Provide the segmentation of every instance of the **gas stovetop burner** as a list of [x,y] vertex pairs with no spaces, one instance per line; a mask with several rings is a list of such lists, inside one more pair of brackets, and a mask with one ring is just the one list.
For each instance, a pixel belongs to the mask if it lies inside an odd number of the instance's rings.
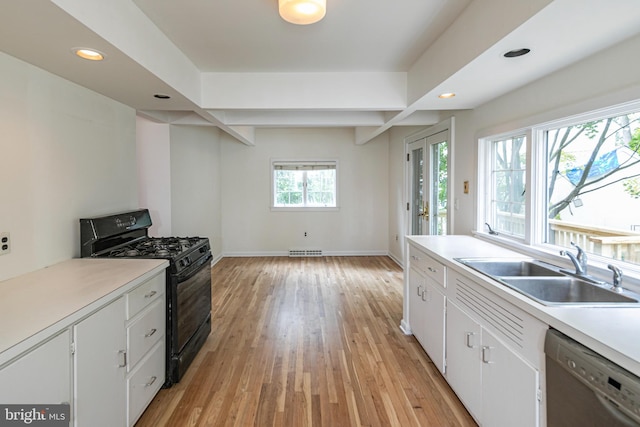
[[157,258],[166,258],[171,259],[190,252],[207,243],[209,239],[197,237],[161,237],[159,238],[149,238],[133,243],[122,246],[112,250],[107,255],[111,257],[134,257]]

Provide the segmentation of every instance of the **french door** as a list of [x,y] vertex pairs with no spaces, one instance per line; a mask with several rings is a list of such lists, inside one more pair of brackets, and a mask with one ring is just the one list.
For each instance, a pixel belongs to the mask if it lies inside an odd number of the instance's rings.
[[[409,201],[408,208],[410,213],[409,226],[409,233],[413,235],[445,235],[450,234],[451,222],[451,214],[449,210],[450,188],[450,157],[451,148],[449,127],[447,126],[443,129],[434,129],[432,133],[428,132],[407,144],[408,162]],[[443,126],[435,126],[439,128]]]

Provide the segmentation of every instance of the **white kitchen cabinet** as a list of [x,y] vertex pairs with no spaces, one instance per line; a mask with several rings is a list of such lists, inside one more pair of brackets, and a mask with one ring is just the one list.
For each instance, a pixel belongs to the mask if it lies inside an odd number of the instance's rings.
[[89,316],[74,326],[75,355],[75,393],[76,397],[75,418],[76,425],[133,426],[137,420],[161,387],[165,378],[165,327],[166,313],[165,290],[165,276],[163,272]]
[[24,353],[15,360],[9,363],[0,370],[0,402],[4,404],[56,404],[72,402],[71,373],[71,333],[66,329]]
[[80,427],[85,426],[126,426],[126,375],[127,359],[125,317],[125,297],[120,297],[83,320],[74,326],[75,358],[74,362],[75,380],[75,425]]
[[447,326],[446,331],[447,365],[446,378],[448,383],[456,393],[467,409],[476,419],[480,419],[482,407],[482,376],[479,364],[480,358],[481,328],[479,324],[466,314],[456,305],[448,301],[447,306]]
[[444,279],[445,270],[444,266],[414,247],[410,247],[411,265],[409,272],[409,323],[413,334],[427,353],[436,367],[444,374],[445,368],[444,340],[445,336],[445,310]]
[[454,296],[447,300],[447,317],[446,344],[447,364],[446,379],[464,404],[480,425],[494,427],[528,426],[539,427],[540,395],[539,371],[521,355],[522,350],[520,342],[525,340],[526,325],[516,308],[496,297],[485,294],[479,290],[479,285],[470,285],[474,282],[458,279],[452,286]]
[[165,331],[166,318],[165,279],[163,274],[151,280],[127,294],[127,319],[126,326],[128,361],[126,381],[127,401],[127,426],[133,426],[163,384],[165,379],[166,336]]
[[482,424],[486,426],[507,427],[518,426],[525,427],[529,426],[534,427],[539,426],[539,372],[520,356],[517,352],[513,351],[490,332],[483,329],[481,353],[482,357],[482,390],[483,394],[482,417]]

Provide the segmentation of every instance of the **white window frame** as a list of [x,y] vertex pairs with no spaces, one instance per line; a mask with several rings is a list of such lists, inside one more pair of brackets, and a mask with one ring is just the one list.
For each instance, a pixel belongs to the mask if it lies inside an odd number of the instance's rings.
[[523,236],[508,234],[509,238],[519,242],[523,242],[527,241],[529,227],[528,220],[530,217],[530,212],[528,211],[530,186],[529,180],[530,160],[530,132],[525,130],[510,132],[481,139],[480,144],[482,155],[483,161],[480,162],[479,169],[481,168],[484,175],[481,179],[484,185],[480,187],[486,189],[482,197],[479,196],[479,205],[483,209],[478,211],[483,213],[482,227],[487,222],[492,228],[497,230],[497,224],[493,224],[493,213],[491,199],[495,191],[493,184],[493,172],[495,165],[494,144],[495,142],[524,136],[526,142],[525,187],[525,199],[524,203],[525,215],[525,232]]
[[[339,168],[339,163],[337,159],[271,159],[270,164],[270,209],[273,211],[303,211],[307,212],[312,211],[335,211],[339,210]],[[275,197],[276,193],[275,188],[276,184],[275,177],[275,172],[277,165],[284,165],[306,167],[317,165],[330,165],[335,167],[335,196],[336,206],[325,207],[323,206],[275,206]]]
[[[477,155],[478,177],[479,189],[491,185],[492,141],[525,134],[527,139],[527,146],[525,214],[525,235],[524,239],[506,235],[490,235],[484,224],[490,216],[490,202],[483,191],[477,191],[477,206],[476,229],[473,234],[484,239],[521,251],[530,255],[544,258],[551,261],[567,262],[568,258],[560,256],[559,251],[567,248],[545,243],[547,207],[546,144],[543,133],[549,129],[596,120],[640,110],[640,99],[608,107],[595,109],[587,112],[514,129],[507,132],[499,132],[478,138]],[[610,274],[606,267],[610,263],[621,266],[629,282],[640,290],[640,266],[638,265],[589,253],[590,266],[595,268],[589,272],[601,273],[606,279]]]

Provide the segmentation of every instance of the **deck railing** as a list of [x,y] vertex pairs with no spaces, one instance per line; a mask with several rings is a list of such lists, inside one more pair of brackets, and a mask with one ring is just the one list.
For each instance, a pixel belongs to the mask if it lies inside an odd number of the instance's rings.
[[[560,246],[569,247],[572,241],[579,245],[587,252],[614,259],[640,264],[640,233],[633,226],[629,231],[603,227],[590,226],[557,220],[549,220],[549,243]],[[497,224],[501,230],[507,230],[514,234],[523,235],[525,226],[524,217],[519,215],[499,215]]]
[[562,246],[569,246],[572,240],[588,252],[604,256],[609,258],[631,262],[636,264],[640,263],[640,233],[631,230],[627,231],[602,227],[587,226],[555,220],[549,220],[550,230],[550,243]]

